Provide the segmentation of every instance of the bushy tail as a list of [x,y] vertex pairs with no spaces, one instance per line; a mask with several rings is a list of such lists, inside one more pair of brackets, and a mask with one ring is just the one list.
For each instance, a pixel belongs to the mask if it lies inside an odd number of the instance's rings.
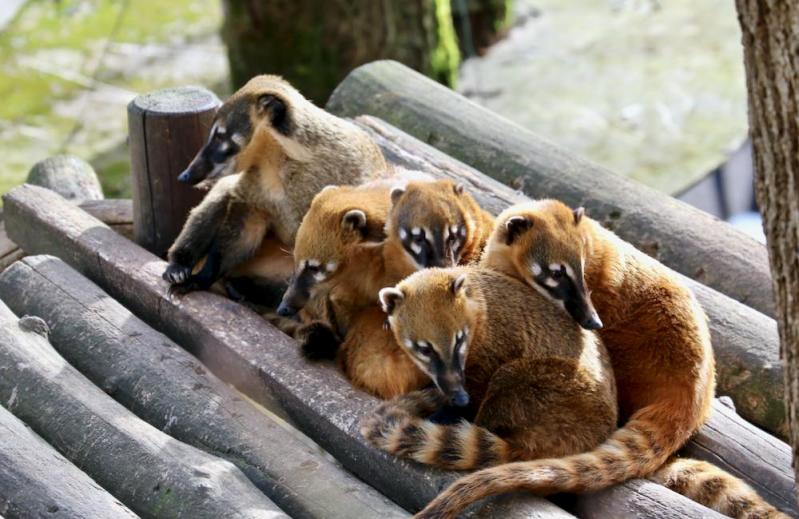
[[487,430],[465,421],[449,425],[440,424],[421,418],[441,408],[444,402],[439,392],[433,389],[413,392],[384,403],[362,423],[361,430],[364,437],[377,447],[398,456],[408,458],[418,462],[452,470],[473,470],[508,462],[509,458],[508,444],[504,440]]
[[565,457],[510,463],[478,471],[459,479],[432,501],[416,518],[431,519],[453,518],[467,506],[486,497],[518,490],[526,490],[542,495],[564,492],[574,493],[594,491],[637,477],[643,477],[653,473],[683,444],[688,435],[666,435],[649,420],[636,417],[637,413],[626,425],[612,434],[609,439],[592,451]]
[[738,478],[706,462],[692,459],[675,459],[665,465],[653,474],[650,479],[694,501],[725,515],[739,519],[788,519],[789,516],[780,512],[761,497],[754,489]]

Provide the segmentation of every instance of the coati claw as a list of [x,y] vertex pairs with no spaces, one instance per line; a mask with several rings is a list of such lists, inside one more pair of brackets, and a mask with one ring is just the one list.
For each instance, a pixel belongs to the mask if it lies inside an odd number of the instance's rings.
[[166,268],[162,276],[163,279],[172,285],[179,285],[185,283],[191,275],[193,269],[182,265],[171,263]]

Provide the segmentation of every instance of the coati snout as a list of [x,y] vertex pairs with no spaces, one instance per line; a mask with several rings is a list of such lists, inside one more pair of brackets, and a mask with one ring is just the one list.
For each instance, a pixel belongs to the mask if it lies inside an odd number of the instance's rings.
[[236,158],[250,143],[254,129],[264,120],[276,131],[287,136],[290,128],[287,105],[279,96],[272,94],[233,97],[220,107],[206,143],[183,172],[177,177],[180,182],[195,185],[205,180],[210,180],[238,172]]

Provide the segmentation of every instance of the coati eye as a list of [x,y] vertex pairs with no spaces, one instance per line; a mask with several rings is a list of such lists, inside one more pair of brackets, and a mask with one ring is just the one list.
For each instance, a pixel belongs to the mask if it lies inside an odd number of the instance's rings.
[[425,343],[424,341],[419,341],[414,343],[414,347],[416,352],[424,356],[429,356],[432,352],[432,348],[429,343]]
[[561,270],[554,270],[550,272],[550,277],[555,280],[560,280],[563,276],[563,271]]

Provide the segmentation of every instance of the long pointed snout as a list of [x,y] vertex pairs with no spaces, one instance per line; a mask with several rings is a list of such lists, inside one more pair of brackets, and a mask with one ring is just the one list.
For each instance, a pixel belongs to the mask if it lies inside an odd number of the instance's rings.
[[206,159],[204,155],[205,147],[198,152],[198,153],[184,171],[179,174],[177,178],[178,182],[195,185],[206,179],[213,170],[214,169],[214,165],[211,161]]
[[565,302],[565,308],[574,320],[583,328],[587,330],[595,330],[603,328],[603,324],[589,297],[580,295],[581,297],[571,300]]

